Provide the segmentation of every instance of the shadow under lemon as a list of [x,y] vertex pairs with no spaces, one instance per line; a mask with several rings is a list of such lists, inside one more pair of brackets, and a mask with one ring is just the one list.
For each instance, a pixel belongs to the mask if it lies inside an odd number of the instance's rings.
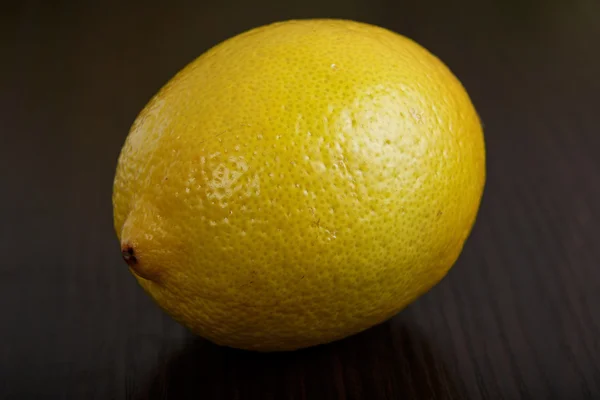
[[414,328],[401,322],[392,320],[340,341],[297,351],[276,353],[258,353],[221,347],[199,338],[192,338],[182,350],[164,363],[151,377],[149,382],[136,399],[192,398],[203,399],[359,399],[465,399],[464,390],[459,389],[451,377],[447,367],[432,348],[425,337]]

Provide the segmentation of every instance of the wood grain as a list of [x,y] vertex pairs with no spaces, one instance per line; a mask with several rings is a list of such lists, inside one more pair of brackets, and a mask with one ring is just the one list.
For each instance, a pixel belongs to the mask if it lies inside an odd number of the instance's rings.
[[[592,0],[556,1],[532,0],[475,1],[307,0],[294,6],[272,0],[209,2],[178,2],[56,1],[6,1],[0,10],[0,179],[2,194],[0,202],[0,398],[13,399],[459,399],[600,399],[600,189],[600,136],[596,115],[600,106],[600,3]],[[488,154],[488,180],[479,219],[458,263],[443,282],[389,322],[340,342],[292,353],[256,354],[219,347],[192,336],[162,313],[139,288],[123,263],[112,227],[111,186],[117,156],[132,121],[153,93],[185,64],[219,41],[249,28],[281,19],[332,16],[376,23],[413,38],[439,56],[462,80],[484,121]]]

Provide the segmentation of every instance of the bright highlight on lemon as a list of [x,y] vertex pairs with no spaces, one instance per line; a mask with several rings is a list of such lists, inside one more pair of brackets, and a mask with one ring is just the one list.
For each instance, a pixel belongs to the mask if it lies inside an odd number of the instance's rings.
[[297,349],[343,338],[386,320],[440,281],[457,259],[475,221],[485,181],[485,151],[480,120],[463,86],[441,61],[413,41],[385,29],[361,23],[339,20],[303,20],[277,23],[245,32],[212,48],[182,70],[156,94],[134,122],[119,159],[113,191],[114,222],[125,260],[141,285],[167,313],[199,335],[222,345],[265,351]]

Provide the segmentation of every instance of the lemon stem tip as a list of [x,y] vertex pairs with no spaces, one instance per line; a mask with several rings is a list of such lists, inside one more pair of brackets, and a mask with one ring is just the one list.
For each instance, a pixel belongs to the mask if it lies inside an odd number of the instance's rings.
[[135,252],[132,246],[128,245],[124,245],[121,250],[122,256],[126,263],[131,267],[135,266],[137,263],[137,259],[135,255]]

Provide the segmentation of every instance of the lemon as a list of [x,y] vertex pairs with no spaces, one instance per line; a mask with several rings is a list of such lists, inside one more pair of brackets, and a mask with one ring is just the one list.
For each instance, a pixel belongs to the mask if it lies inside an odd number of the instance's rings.
[[165,311],[197,334],[221,345],[266,351],[295,349],[332,341],[351,335],[388,319],[441,280],[459,256],[477,215],[485,180],[485,154],[482,128],[476,111],[461,83],[440,60],[411,40],[380,27],[345,20],[302,20],[281,22],[257,28],[227,40],[206,52],[178,73],[151,100],[133,124],[119,158],[113,190],[114,223],[126,261],[138,282]]

